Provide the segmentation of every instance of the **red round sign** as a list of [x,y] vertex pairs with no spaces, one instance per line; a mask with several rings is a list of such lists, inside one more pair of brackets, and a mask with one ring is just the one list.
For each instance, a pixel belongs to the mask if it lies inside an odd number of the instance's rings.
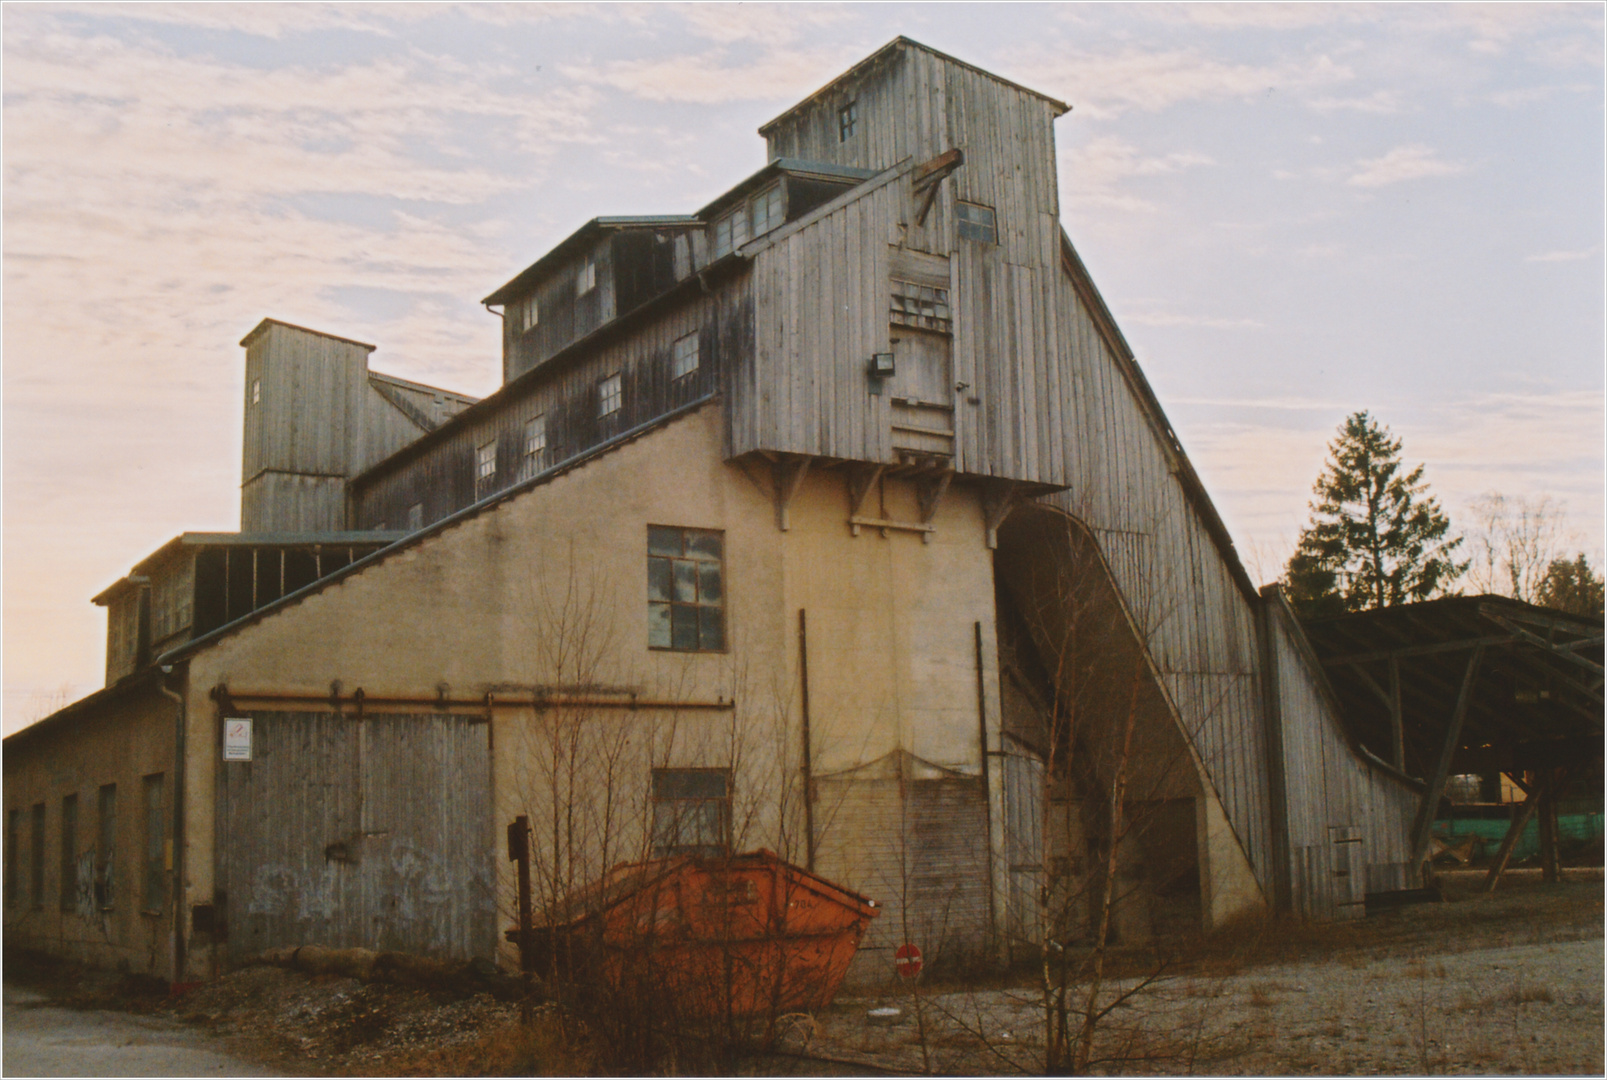
[[895,953],[895,969],[900,976],[906,978],[913,978],[919,974],[922,968],[922,961],[921,952],[917,946],[912,943],[905,943],[898,948]]

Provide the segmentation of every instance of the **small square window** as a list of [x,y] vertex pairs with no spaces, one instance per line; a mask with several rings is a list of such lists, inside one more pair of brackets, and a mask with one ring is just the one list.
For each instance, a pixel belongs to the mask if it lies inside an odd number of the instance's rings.
[[723,600],[723,534],[718,531],[649,526],[648,545],[648,647],[677,651],[723,651],[725,647]]
[[622,377],[618,372],[599,381],[598,388],[598,418],[607,417],[619,412],[622,406]]
[[252,381],[251,392],[251,403],[254,405],[260,403],[261,397],[261,379],[256,379]]
[[839,142],[846,142],[854,135],[857,124],[857,101],[851,101],[839,109],[838,113],[839,131]]
[[694,332],[675,341],[672,347],[671,372],[672,380],[679,380],[697,371],[699,364],[699,343],[698,334]]
[[989,243],[997,243],[997,234],[994,208],[985,205],[963,202],[958,202],[956,206],[957,220],[957,231],[960,238]]
[[731,777],[729,769],[661,769],[652,770],[653,827],[652,840],[654,857],[689,855],[702,858],[719,858],[729,854],[731,842],[730,833]]
[[576,296],[582,296],[596,287],[596,269],[594,257],[588,254],[579,270],[576,280]]

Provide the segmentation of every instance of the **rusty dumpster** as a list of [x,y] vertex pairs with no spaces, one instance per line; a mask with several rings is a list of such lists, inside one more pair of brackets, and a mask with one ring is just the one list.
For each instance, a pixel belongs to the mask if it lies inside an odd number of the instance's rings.
[[[679,856],[617,866],[597,882],[569,895],[549,910],[537,935],[536,971],[546,971],[552,964],[600,978],[611,992],[624,996],[641,993],[661,1007],[667,1002],[687,1019],[712,1020],[760,1017],[826,1008],[838,990],[869,921],[880,913],[875,902],[785,861],[769,850],[716,859]],[[505,936],[517,943],[517,928]]]

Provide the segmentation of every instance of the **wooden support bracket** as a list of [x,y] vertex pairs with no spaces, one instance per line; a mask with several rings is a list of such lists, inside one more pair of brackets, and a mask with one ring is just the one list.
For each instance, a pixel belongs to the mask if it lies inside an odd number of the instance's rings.
[[957,147],[917,167],[912,177],[912,192],[923,197],[916,214],[916,225],[923,225],[935,200],[936,194],[942,180],[954,172],[964,161],[963,151]]
[[790,530],[790,505],[801,487],[810,467],[811,458],[806,455],[779,460],[772,465],[774,499],[775,497],[777,525],[780,531]]
[[886,467],[880,464],[874,464],[853,469],[849,474],[848,483],[850,505],[849,514],[851,536],[858,536],[860,526],[857,520],[863,516],[862,511],[871,491],[874,490]]
[[[934,476],[917,481],[917,496],[922,524],[932,526],[936,512],[954,476],[952,468]],[[923,543],[930,543],[935,528],[929,528],[923,535]]]
[[984,488],[983,501],[987,547],[991,550],[997,549],[997,530],[1014,507],[1021,501],[1018,495],[1018,484],[1009,480],[998,480],[987,484]]

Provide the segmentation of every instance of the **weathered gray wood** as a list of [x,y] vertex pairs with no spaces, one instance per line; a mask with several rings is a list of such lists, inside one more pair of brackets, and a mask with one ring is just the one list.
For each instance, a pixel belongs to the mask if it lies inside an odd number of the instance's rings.
[[1412,862],[1419,865],[1427,855],[1434,816],[1448,776],[1452,759],[1460,741],[1461,731],[1484,650],[1482,645],[1473,649],[1466,666],[1456,702],[1445,733],[1437,760],[1413,823],[1412,834]]

